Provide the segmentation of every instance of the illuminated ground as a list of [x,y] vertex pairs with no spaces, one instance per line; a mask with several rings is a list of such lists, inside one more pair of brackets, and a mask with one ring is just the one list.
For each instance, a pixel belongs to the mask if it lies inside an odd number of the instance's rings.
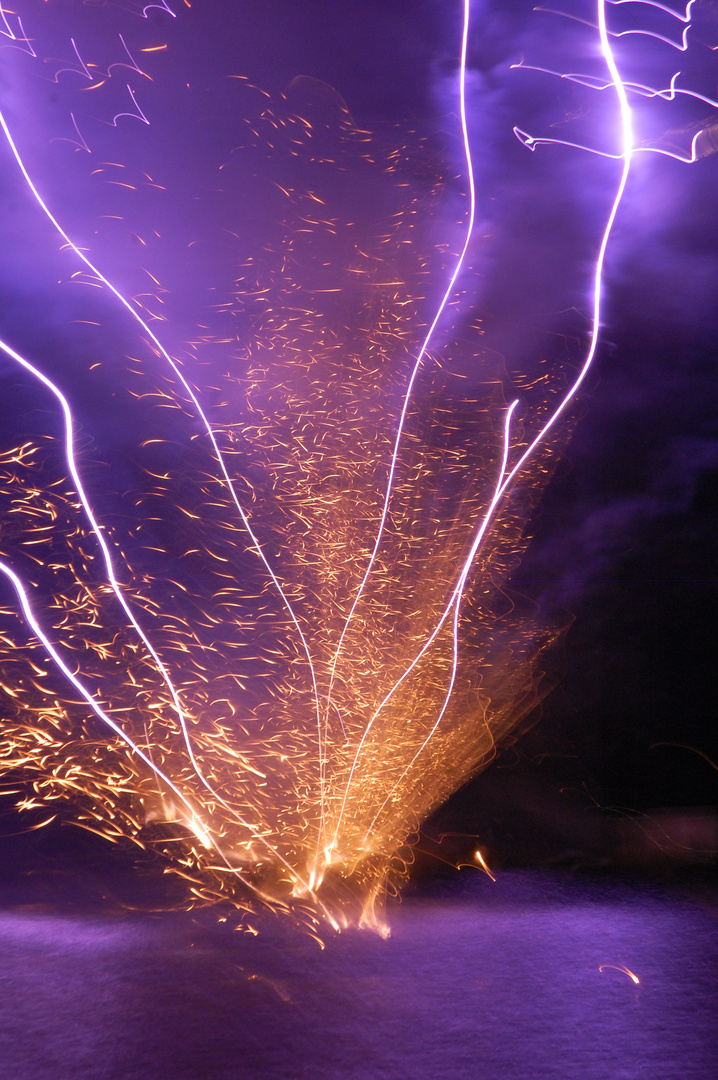
[[[408,899],[392,915],[393,934],[389,941],[355,931],[328,941],[325,950],[277,921],[261,927],[260,935],[237,934],[216,925],[216,914],[81,916],[44,905],[3,907],[0,922],[3,969],[0,1048],[6,1074],[16,1080],[165,1080],[298,1080],[429,1080],[523,1080],[527,1077],[593,1080],[710,1080],[717,1050],[713,1007],[718,989],[716,895],[708,890],[663,891],[613,882],[571,881],[540,872],[506,872],[494,886],[484,875],[467,873]],[[637,986],[620,966],[638,974]]]

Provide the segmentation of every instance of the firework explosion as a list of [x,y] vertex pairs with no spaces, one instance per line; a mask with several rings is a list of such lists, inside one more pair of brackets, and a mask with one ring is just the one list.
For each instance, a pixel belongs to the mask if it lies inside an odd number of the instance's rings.
[[[19,436],[0,457],[1,567],[7,583],[2,625],[3,770],[40,824],[60,812],[91,832],[154,849],[187,884],[192,904],[226,898],[247,911],[259,900],[316,921],[376,923],[375,901],[405,872],[411,838],[425,816],[492,757],[496,743],[530,711],[538,696],[537,656],[557,635],[505,591],[527,542],[526,525],[571,426],[568,408],[597,350],[603,259],[634,151],[625,94],[601,20],[604,79],[582,84],[618,95],[624,142],[594,278],[592,329],[588,346],[509,382],[501,357],[481,344],[481,323],[470,313],[477,273],[474,185],[464,99],[469,6],[455,57],[460,121],[448,138],[358,127],[339,93],[315,79],[297,78],[273,96],[236,71],[230,75],[232,142],[206,137],[214,173],[198,196],[162,171],[160,103],[166,56],[192,36],[191,15],[164,6],[79,17],[81,5],[67,3],[42,15],[77,20],[78,31],[63,37],[65,60],[53,60],[36,5],[5,14],[4,51],[13,86],[31,86],[5,113],[6,157],[17,173],[22,209],[49,277],[60,275],[65,323],[73,333],[37,336],[37,356],[6,343],[4,379]],[[20,121],[51,85],[64,122],[43,167]],[[50,161],[60,156],[80,192],[65,221],[53,206]],[[544,140],[516,131],[531,149]]]

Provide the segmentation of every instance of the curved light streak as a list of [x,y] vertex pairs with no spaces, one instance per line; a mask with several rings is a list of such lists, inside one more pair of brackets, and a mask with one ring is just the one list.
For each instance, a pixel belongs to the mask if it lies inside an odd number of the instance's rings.
[[206,778],[194,753],[184,711],[179,696],[166,667],[129,606],[118,580],[109,545],[95,516],[78,470],[73,437],[74,419],[67,399],[58,387],[34,365],[6,343],[0,339],[0,349],[9,357],[43,384],[58,399],[63,415],[65,442],[65,459],[79,498],[93,532],[101,550],[107,579],[129,622],[150,654],[170,694],[181,728],[185,745],[194,771],[205,788],[240,824],[252,830],[251,826],[228,805]]
[[[649,99],[659,97],[663,100],[674,101],[677,95],[687,96],[706,103],[718,109],[718,102],[698,92],[676,86],[676,80],[682,75],[679,70],[671,78],[669,87],[658,89],[649,85],[632,82],[623,82],[626,90]],[[534,65],[527,64],[522,61],[511,65],[511,69],[515,70],[519,69],[528,70],[551,75],[564,80],[573,82],[591,89],[601,91],[612,89],[614,84],[610,81],[605,82],[592,75],[571,72],[567,73]],[[636,150],[648,148],[636,147]]]
[[[533,152],[539,145],[560,145],[584,151],[600,157],[616,160],[620,160],[624,155],[603,151],[581,144],[569,141],[550,138],[534,137],[517,127],[512,130],[520,142],[528,149]],[[697,151],[698,143],[705,129],[701,129],[693,138],[691,142],[691,150],[689,155],[679,153],[656,147],[634,147],[633,153],[651,153],[671,158],[685,164],[693,164],[701,158]]]
[[59,234],[76,255],[120,302],[142,328],[181,382],[205,428],[210,440],[225,483],[255,551],[261,560],[281,598],[301,641],[310,669],[315,707],[320,764],[320,821],[324,821],[324,782],[323,751],[319,694],[313,661],[306,638],[291,604],[278,578],[263,551],[237,495],[214,431],[194,391],[179,367],[147,324],[120,291],[104,276],[64,230],[38,191],[26,168],[3,114],[0,111],[0,125],[13,155],[27,185],[38,205]]
[[[622,31],[611,31],[606,28],[604,19],[604,28],[607,36],[618,38],[629,36],[643,36],[654,39],[680,51],[685,52],[688,48],[687,36],[691,26],[691,8],[694,0],[688,0],[684,15],[652,0],[604,0],[614,6],[619,6],[627,3],[638,4],[654,8],[667,14],[685,24],[680,43],[654,32],[637,29],[633,29]],[[600,16],[598,24],[594,23],[568,12],[543,6],[537,6],[533,10],[557,15],[590,27],[597,29],[602,33]]]
[[[671,77],[669,86],[661,89],[644,84],[628,81],[621,81],[623,90],[650,99],[660,98],[665,101],[675,101],[678,96],[688,97],[718,109],[718,101],[692,90],[682,88],[675,85],[682,72],[678,71]],[[514,133],[521,143],[533,152],[540,145],[561,145],[618,161],[625,155],[602,150],[569,140],[534,136],[518,127],[513,127]],[[607,82],[595,76],[573,72],[568,73],[528,64],[522,61],[510,66],[514,69],[525,69],[547,74],[599,91],[610,89],[616,85],[612,78]],[[686,164],[692,164],[699,160],[698,143],[706,129],[702,128],[693,136],[688,154],[653,146],[643,146],[633,145],[632,153],[651,153],[665,156]],[[692,0],[687,5],[683,14],[651,0],[605,0],[614,6],[630,3],[655,8],[670,15],[680,22],[687,24],[684,33],[684,46],[686,40],[685,36],[690,28]],[[662,37],[639,30],[625,31],[621,34],[613,34],[606,29],[604,11],[604,32],[606,36],[619,37],[628,33],[643,34],[682,48]],[[561,11],[542,7],[535,9],[563,16],[590,26],[594,24]]]
[[77,467],[73,436],[74,420],[67,398],[55,384],[41,371],[4,341],[0,340],[0,349],[10,358],[43,384],[57,399],[63,414],[66,462],[79,498],[101,551],[108,581],[128,620],[152,657],[162,678],[170,693],[182,730],[184,739],[193,768],[205,787],[211,790],[210,785],[203,775],[192,748],[183,708],[169,673],[128,604],[118,580],[110,549],[92,509]]
[[[406,680],[435,641],[453,608],[455,612],[453,624],[452,649],[452,669],[449,686],[439,717],[422,748],[430,740],[446,710],[454,685],[458,668],[458,625],[459,611],[465,582],[496,505],[501,496],[501,485],[505,475],[510,446],[510,426],[513,413],[518,403],[516,399],[510,406],[505,417],[502,460],[493,496],[476,534],[468,556],[465,560],[456,586],[436,626],[414,659],[384,697],[370,719],[358,745],[346,785],[332,841],[327,850],[333,852],[360,755],[367,738],[379,715],[398,689]],[[418,755],[417,753],[387,796],[368,829],[368,833],[391,795]]]
[[[27,624],[46,650],[58,669],[87,703],[98,718],[112,730],[177,797],[188,810],[189,818],[186,823],[204,846],[212,849],[222,858],[228,871],[269,905],[286,906],[283,902],[263,891],[232,865],[211,833],[210,827],[203,822],[198,812],[187,797],[165,772],[156,765],[148,754],[105,712],[82,682],[70,669],[41,627],[35,615],[24,584],[12,568],[0,558],[0,571],[12,584]],[[334,929],[339,929],[338,924],[311,886],[266,838],[218,797],[220,802],[234,814],[235,820],[248,829],[255,839],[263,844],[288,870],[293,880],[300,883],[321,909]],[[212,794],[217,794],[207,785]]]
[[684,13],[682,14],[669,7],[654,0],[607,0],[608,3],[616,7],[628,4],[647,6],[661,11],[684,23],[689,23],[691,18],[691,9],[695,0],[688,0]]
[[[436,732],[447,710],[454,688],[458,671],[459,620],[466,582],[481,544],[502,494],[502,482],[505,476],[509,457],[511,424],[513,413],[519,403],[517,399],[508,408],[504,423],[503,450],[501,466],[495,491],[486,513],[478,530],[470,551],[464,563],[461,574],[450,601],[433,633],[412,665],[402,677],[402,681],[419,661],[438,635],[450,612],[453,607],[452,634],[452,666],[450,679],[440,711],[432,728],[389,792],[373,818],[367,830],[368,835],[394,792],[413,766]],[[375,718],[398,687],[397,682],[375,714]]]
[[390,463],[383,505],[373,550],[343,627],[331,666],[326,708],[324,734],[326,738],[329,711],[337,666],[347,632],[371,574],[383,536],[392,495],[400,445],[403,437],[406,418],[415,382],[440,319],[452,294],[465,260],[473,231],[476,209],[476,195],[466,113],[466,63],[470,17],[470,0],[464,0],[459,82],[460,88],[460,120],[469,187],[469,212],[464,243],[450,279],[418,354],[407,384]]
[[12,583],[26,622],[36,637],[40,640],[57,667],[74,688],[88,704],[98,718],[120,737],[123,741],[181,801],[190,813],[190,825],[197,836],[196,828],[198,825],[204,837],[209,838],[209,831],[188,799],[174,783],[101,707],[79,679],[73,674],[40,626],[36,618],[25,587],[18,575],[4,561],[0,559],[0,572]]
[[[499,485],[472,547],[471,562],[501,499],[509,489],[520,472],[564,412],[584,381],[594,359],[599,340],[603,287],[603,271],[608,244],[627,182],[634,150],[632,118],[626,92],[612,52],[606,21],[605,0],[598,0],[598,25],[602,52],[619,101],[620,124],[623,165],[620,178],[600,243],[593,276],[592,325],[589,347],[584,363],[576,379],[553,413]],[[398,687],[414,668],[436,637],[454,605],[458,605],[455,591],[435,630],[405,672],[382,702],[371,721],[369,727]],[[350,785],[353,780],[359,753],[358,749],[345,791],[333,843],[335,843],[342,817],[345,809]],[[462,591],[471,563],[467,559],[460,581]],[[366,729],[359,748],[365,743],[369,728]]]
[[36,54],[25,32],[21,17],[16,13],[14,13],[21,36],[18,36],[11,28],[7,19],[7,14],[1,2],[0,5],[0,35],[7,37],[10,41],[18,43],[14,46],[5,46],[8,47],[15,47],[25,52],[32,57],[36,59]]
[[[253,545],[273,581],[298,632],[309,664],[314,691],[319,751],[319,823],[314,868],[309,867],[308,884],[279,852],[219,796],[203,775],[193,753],[181,703],[164,666],[125,601],[112,561],[112,555],[84,491],[75,461],[72,414],[65,396],[47,377],[2,341],[0,349],[54,393],[64,412],[66,458],[78,494],[103,553],[108,580],[129,621],[149,651],[173,698],[192,765],[205,788],[289,870],[298,896],[300,884],[337,929],[336,923],[316,894],[323,873],[315,864],[323,840],[326,863],[332,862],[351,788],[358,781],[358,766],[365,742],[387,704],[416,668],[451,619],[451,668],[443,700],[430,730],[382,802],[366,830],[366,841],[397,789],[427,747],[444,718],[455,689],[459,663],[459,630],[466,582],[499,507],[510,488],[578,392],[595,357],[600,335],[604,268],[607,250],[635,152],[657,152],[684,161],[695,160],[698,132],[693,141],[691,159],[655,148],[635,146],[628,92],[672,101],[680,93],[718,107],[711,99],[675,86],[679,73],[672,77],[670,88],[659,90],[622,80],[611,47],[611,38],[640,33],[682,48],[666,38],[636,30],[613,35],[606,24],[606,4],[638,3],[664,11],[687,23],[692,1],[686,6],[686,18],[651,0],[597,0],[600,45],[610,78],[607,82],[574,73],[559,76],[597,90],[613,89],[618,98],[622,151],[608,154],[578,144],[550,138],[535,138],[515,127],[516,136],[532,151],[539,145],[555,144],[570,146],[623,162],[621,175],[599,245],[593,273],[592,322],[585,360],[574,382],[528,446],[519,453],[511,468],[511,423],[518,402],[513,401],[505,412],[501,461],[490,502],[482,514],[450,597],[430,634],[373,713],[356,749],[331,843],[326,819],[325,794],[330,709],[335,709],[344,732],[343,718],[331,695],[347,632],[371,575],[383,537],[394,488],[400,448],[414,386],[441,317],[454,292],[472,238],[476,200],[465,101],[466,63],[469,23],[469,0],[463,0],[464,15],[460,68],[460,112],[470,200],[465,240],[447,287],[415,361],[405,391],[386,482],[382,512],[372,553],[342,630],[332,661],[327,695],[319,695],[312,658],[300,624],[249,523],[235,492],[212,428],[194,392],[178,366],[128,300],[106,279],[65,233],[32,183],[2,115],[0,124],[31,193],[55,229],[93,274],[120,300],[175,372],[208,432],[222,475]],[[44,634],[32,610],[28,594],[16,572],[0,560],[0,571],[13,585],[27,623],[61,671],[104,723],[175,793],[189,811],[193,829],[204,844],[217,852],[229,871],[267,901],[285,906],[260,890],[234,868],[197,817],[190,801],[152,761],[150,751],[143,752],[95,701]],[[10,29],[0,4],[0,15]],[[78,61],[85,67],[73,42]],[[684,48],[688,28],[683,33]]]
[[[193,752],[184,714],[178,695],[166,668],[129,607],[118,582],[110,550],[96,519],[77,468],[73,435],[73,416],[66,398],[55,384],[31,363],[0,339],[0,349],[8,356],[35,377],[54,394],[60,404],[64,420],[66,461],[78,495],[102,552],[107,578],[129,621],[151,655],[171,695],[182,730],[186,747],[195,772],[204,786],[230,814],[274,855],[278,858],[316,900],[316,894],[296,871],[264,837],[226,802],[205,777]],[[40,627],[35,617],[25,589],[16,573],[0,560],[0,570],[12,581],[27,622],[46,648],[57,666],[88,703],[99,718],[110,726],[153,772],[166,783],[191,811],[193,824],[201,821],[189,801],[169,778],[101,708],[79,680],[70,671]],[[225,859],[228,869],[266,901],[272,899],[246,879]],[[200,824],[205,837],[211,836],[207,826]],[[211,845],[222,857],[222,851],[214,840]]]
[[7,15],[2,4],[0,4],[0,20],[2,20],[2,27],[0,27],[0,34],[7,37],[14,42],[17,38],[10,26],[7,20]]
[[166,12],[168,14],[173,18],[177,17],[175,11],[174,13],[165,0],[160,3],[152,3],[148,4],[143,8],[142,15],[144,18],[148,18],[147,13],[150,10],[155,9]]

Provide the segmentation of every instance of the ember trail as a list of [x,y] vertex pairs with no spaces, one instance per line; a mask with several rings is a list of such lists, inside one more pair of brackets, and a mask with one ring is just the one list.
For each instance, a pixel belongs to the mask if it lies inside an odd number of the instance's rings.
[[[415,133],[371,133],[359,127],[339,93],[315,79],[296,78],[275,98],[235,71],[222,84],[233,96],[233,137],[214,164],[211,212],[182,225],[194,273],[214,283],[185,303],[197,325],[182,338],[167,311],[174,250],[160,223],[182,199],[146,167],[166,117],[158,93],[163,55],[193,30],[192,15],[162,6],[98,15],[94,35],[60,29],[34,6],[2,14],[3,58],[14,86],[56,85],[65,125],[42,153],[68,156],[83,191],[103,191],[109,205],[90,237],[65,219],[46,167],[40,179],[26,105],[10,99],[1,116],[5,158],[16,176],[40,280],[58,265],[75,335],[74,377],[40,345],[35,355],[3,333],[4,376],[18,402],[17,444],[4,440],[0,465],[3,522],[0,568],[6,586],[2,628],[3,770],[40,827],[71,802],[74,823],[116,841],[128,839],[163,854],[196,903],[228,898],[244,910],[259,902],[300,913],[310,925],[380,924],[376,903],[406,870],[410,839],[428,813],[492,757],[496,743],[528,713],[538,697],[537,656],[556,636],[506,597],[505,586],[526,544],[526,524],[571,427],[570,410],[599,346],[605,259],[635,155],[648,149],[693,161],[713,147],[708,128],[696,132],[686,154],[636,142],[632,99],[715,101],[678,86],[677,75],[655,88],[624,77],[615,42],[628,33],[667,51],[690,45],[690,14],[643,2],[680,26],[677,38],[609,23],[624,2],[600,3],[582,25],[594,45],[595,71],[567,74],[521,62],[542,77],[562,76],[607,99],[612,121],[603,147],[514,130],[528,149],[559,142],[615,159],[615,177],[596,238],[588,334],[570,379],[560,366],[509,381],[500,358],[481,345],[481,323],[471,301],[479,245],[466,70],[472,28],[466,0],[455,58],[457,122],[449,145]],[[209,268],[220,236],[232,279],[216,283]],[[238,207],[250,204],[262,227],[243,232]],[[116,253],[136,222],[134,264]]]

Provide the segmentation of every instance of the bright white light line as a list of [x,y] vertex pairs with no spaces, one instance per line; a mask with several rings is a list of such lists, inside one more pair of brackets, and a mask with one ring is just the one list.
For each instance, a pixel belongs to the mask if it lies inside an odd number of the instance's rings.
[[647,6],[661,11],[684,23],[689,23],[691,18],[691,9],[695,0],[688,0],[684,13],[682,14],[667,6],[653,0],[607,0],[607,2],[616,7],[628,4]]
[[[613,32],[606,30],[607,35],[616,38],[639,35],[654,39],[680,51],[685,52],[688,48],[687,36],[690,29],[691,9],[694,0],[689,0],[683,15],[653,0],[605,0],[613,6],[620,6],[627,3],[638,4],[656,9],[667,14],[682,23],[687,24],[683,32],[680,43],[654,32],[637,29]],[[533,10],[561,16],[571,20],[600,30],[600,26],[573,14],[557,9],[537,5]]]
[[146,636],[128,604],[117,579],[111,553],[100,526],[95,517],[78,470],[75,456],[73,432],[73,416],[67,399],[55,384],[31,363],[6,343],[0,340],[0,348],[9,357],[39,380],[57,399],[62,410],[64,422],[66,460],[75,488],[101,550],[108,580],[129,621],[151,655],[171,695],[182,729],[190,759],[197,774],[207,788],[211,790],[193,754],[185,717],[178,695],[167,670],[153,646]]
[[0,34],[7,37],[13,41],[18,39],[8,23],[6,13],[2,4],[0,2],[0,18],[5,29],[0,29]]
[[170,9],[165,0],[162,0],[162,3],[151,3],[145,6],[142,13],[143,17],[147,19],[147,12],[151,9],[156,9],[167,12],[172,18],[177,18],[176,14]]
[[[212,427],[201,406],[195,393],[179,367],[147,324],[124,296],[97,268],[69,237],[52,213],[35,186],[24,164],[3,114],[0,112],[0,124],[12,153],[34,198],[55,229],[78,257],[120,302],[142,328],[178,377],[189,397],[208,434],[227,487],[254,548],[264,565],[281,598],[299,636],[309,665],[314,696],[320,761],[320,817],[322,824],[324,819],[324,787],[322,762],[323,756],[320,703],[314,666],[307,641],[289,600],[280,582],[267,559],[238,498]],[[191,748],[187,740],[188,752],[201,779]]]
[[[18,598],[25,620],[32,631],[41,642],[60,671],[88,704],[98,718],[110,727],[123,741],[169,788],[187,808],[190,814],[187,824],[204,845],[211,848],[223,859],[227,871],[269,905],[287,907],[284,902],[266,893],[248,879],[233,866],[188,799],[164,772],[155,765],[151,759],[111,718],[94,699],[92,695],[69,669],[36,620],[25,588],[19,577],[4,561],[0,559],[0,572],[10,580]],[[254,835],[285,865],[294,879],[300,881],[315,900],[335,930],[339,929],[335,919],[309,886],[302,880],[291,865],[262,837]]]
[[[102,552],[108,580],[128,619],[152,656],[171,694],[181,725],[186,746],[197,775],[211,795],[259,842],[285,865],[295,879],[301,883],[313,897],[317,897],[309,885],[279,853],[274,846],[224,800],[204,776],[193,754],[183,710],[168,672],[128,606],[116,577],[110,551],[94,515],[77,468],[74,449],[72,413],[66,398],[55,384],[32,364],[0,339],[0,347],[7,355],[35,377],[52,392],[60,403],[64,419],[66,460],[79,497]],[[108,724],[177,795],[191,809],[193,821],[200,821],[196,811],[173,783],[100,707],[78,679],[72,675],[47,637],[42,631],[33,613],[27,594],[14,571],[0,561],[0,570],[10,578],[14,585],[23,610],[33,631],[43,643],[59,668],[89,704],[98,717]],[[271,898],[247,881],[226,859],[215,840],[211,840],[211,845],[225,861],[229,870],[263,899],[273,902]],[[202,824],[203,831],[209,837],[208,828]],[[324,908],[326,916],[331,919],[329,912]]]
[[183,708],[168,671],[128,605],[116,575],[111,553],[100,526],[96,519],[79,473],[75,456],[73,430],[74,426],[72,413],[67,399],[56,385],[29,361],[0,339],[0,348],[5,354],[39,380],[57,398],[63,413],[65,439],[65,457],[76,491],[102,552],[107,577],[114,594],[120,603],[130,623],[151,655],[164,682],[170,692],[193,768],[207,790],[239,821],[256,835],[256,831],[235,813],[214,789],[204,775],[194,755]]
[[325,717],[324,733],[326,738],[329,710],[337,665],[348,629],[372,571],[384,532],[393,489],[399,451],[404,431],[405,422],[415,382],[439,321],[454,290],[455,285],[462,269],[471,239],[475,219],[476,205],[475,185],[469,141],[466,113],[466,62],[469,27],[470,0],[463,0],[463,25],[459,75],[460,95],[460,118],[469,187],[469,213],[464,244],[446,289],[418,354],[406,388],[390,464],[383,506],[376,538],[369,561],[341,633],[331,666]]
[[[515,126],[514,133],[520,142],[532,152],[540,145],[558,145],[580,150],[597,156],[614,160],[621,160],[623,155],[603,151],[574,142],[546,137],[534,137]],[[692,139],[690,156],[655,147],[644,147],[636,146],[633,150],[633,154],[650,153],[668,157],[685,164],[694,164],[699,158],[697,150],[699,140],[705,129],[701,129]]]
[[[678,71],[671,78],[669,87],[658,89],[649,85],[632,82],[624,82],[625,89],[642,97],[651,98],[659,97],[667,101],[674,101],[677,95],[687,96],[704,102],[718,109],[718,102],[697,92],[676,86],[676,82],[682,72]],[[604,82],[597,77],[582,73],[571,72],[567,73],[534,65],[529,65],[522,61],[511,65],[512,69],[528,70],[551,75],[564,80],[571,81],[594,90],[603,91],[614,88],[612,81]],[[636,151],[645,148],[635,147]],[[623,155],[610,155],[618,158]]]
[[358,746],[347,783],[330,851],[334,849],[351,785],[362,749],[375,721],[396,692],[409,676],[435,641],[453,609],[454,613],[452,641],[452,668],[450,680],[439,716],[426,739],[388,794],[368,828],[368,833],[396,788],[430,740],[444,715],[452,693],[458,669],[458,624],[465,583],[476,555],[483,540],[497,505],[505,490],[503,486],[510,448],[511,419],[518,404],[516,399],[509,407],[505,415],[502,460],[492,498],[475,534],[471,548],[464,562],[456,585],[447,604],[434,629],[410,664],[382,700],[372,716]]
[[[576,379],[549,419],[506,475],[496,492],[475,539],[459,580],[463,589],[469,569],[494,513],[502,497],[509,489],[520,472],[564,412],[584,381],[594,359],[599,340],[603,287],[603,272],[607,247],[627,182],[634,150],[631,112],[625,88],[613,56],[606,23],[605,0],[598,0],[598,26],[602,52],[618,97],[619,105],[623,168],[600,243],[593,276],[592,324],[589,346],[584,363]],[[396,690],[405,680],[435,639],[456,601],[456,589],[434,631],[410,665],[382,702],[366,729],[355,758],[345,792],[330,852],[335,844],[361,748],[375,719]]]
[[[511,422],[514,411],[519,402],[515,400],[508,408],[504,423],[503,449],[501,465],[492,499],[476,534],[469,554],[465,560],[462,571],[449,603],[434,631],[400,681],[403,682],[429,648],[440,632],[453,607],[452,634],[452,666],[450,680],[445,694],[443,703],[434,725],[385,798],[367,829],[366,839],[396,789],[413,766],[434,735],[444,716],[453,692],[458,671],[459,622],[465,584],[498,502],[502,495],[502,485],[506,472],[510,447]],[[396,683],[379,707],[372,720],[376,718],[401,683]]]
[[17,21],[21,36],[19,37],[11,28],[7,20],[6,13],[0,1],[0,19],[2,23],[0,27],[0,35],[5,36],[14,42],[18,42],[17,46],[5,46],[17,48],[36,59],[36,54],[25,32],[22,20],[18,14],[14,13]]
[[[12,583],[26,622],[36,637],[40,640],[57,667],[100,719],[123,740],[126,745],[163,781],[189,811],[189,825],[193,832],[198,825],[208,844],[222,856],[222,853],[210,836],[207,828],[190,802],[182,792],[163,771],[156,766],[149,757],[100,706],[78,678],[73,674],[41,628],[35,617],[25,588],[19,577],[4,561],[0,560],[0,573],[4,574]],[[265,898],[245,877],[228,864],[228,868],[232,870],[243,883]]]
[[7,344],[0,340],[0,349],[13,360],[30,373],[52,392],[59,402],[63,413],[65,438],[65,455],[67,464],[79,498],[101,549],[107,577],[114,594],[120,603],[130,623],[153,658],[162,678],[170,692],[193,768],[206,789],[245,827],[256,837],[256,831],[222,799],[204,775],[194,755],[184,712],[178,695],[168,672],[152,644],[145,634],[126,601],[121,587],[118,582],[110,550],[94,514],[79,473],[75,456],[73,432],[74,427],[72,414],[68,401],[56,385],[30,362]]
[[[718,102],[694,91],[677,87],[676,82],[681,73],[677,71],[671,79],[669,88],[659,89],[642,84],[627,82],[623,84],[625,90],[646,98],[660,98],[667,101],[674,101],[677,95],[687,96],[710,105],[713,109],[718,109]],[[521,143],[532,152],[540,145],[561,145],[585,151],[594,155],[620,161],[624,154],[603,151],[567,140],[562,140],[549,137],[535,137],[515,126],[514,133]],[[515,69],[522,69],[535,71],[571,81],[597,91],[604,91],[613,87],[613,82],[604,83],[591,76],[578,73],[563,73],[522,63],[511,65]],[[681,154],[658,147],[646,146],[633,146],[633,153],[651,153],[669,157],[682,163],[693,164],[698,160],[698,143],[706,129],[701,129],[693,136],[690,155]]]
[[96,702],[91,694],[70,670],[41,628],[36,619],[25,588],[20,578],[4,561],[0,560],[0,571],[11,581],[21,606],[25,620],[35,635],[42,643],[56,665],[66,678],[90,706],[97,716],[115,732],[130,748],[177,796],[190,812],[192,821],[199,821],[197,812],[182,792],[163,771],[154,764],[149,757]]

